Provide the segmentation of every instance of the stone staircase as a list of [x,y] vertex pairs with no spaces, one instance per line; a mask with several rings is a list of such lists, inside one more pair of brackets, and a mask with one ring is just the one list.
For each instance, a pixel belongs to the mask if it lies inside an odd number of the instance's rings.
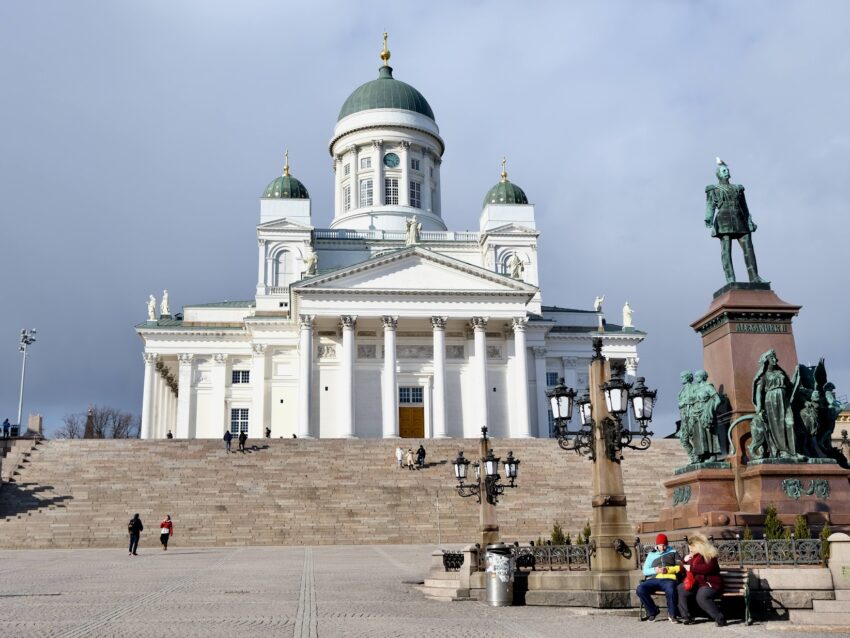
[[835,600],[812,600],[813,608],[809,610],[802,610],[792,609],[789,613],[789,622],[793,625],[799,625],[814,629],[821,628],[834,631],[839,627],[850,634],[850,590],[834,590]]
[[[225,455],[221,441],[57,440],[42,441],[11,467],[9,481],[0,486],[0,548],[100,547],[119,546],[125,542],[127,520],[137,511],[146,525],[141,546],[157,544],[158,522],[171,513],[175,526],[174,543],[183,546],[305,544],[475,543],[479,510],[474,498],[461,498],[455,493],[452,462],[460,448],[473,458],[479,441],[470,439],[425,440],[428,466],[415,472],[395,467],[395,440],[347,440],[267,439],[249,442],[249,452]],[[556,520],[574,535],[590,517],[591,465],[587,460],[561,450],[553,440],[493,440],[494,453],[504,458],[510,448],[521,461],[517,490],[507,490],[497,508],[503,539],[526,541],[547,536]],[[672,476],[672,468],[685,464],[685,456],[676,440],[656,440],[647,452],[627,452],[623,465],[631,521],[655,518],[665,498],[662,482]],[[419,442],[412,440],[401,443],[416,448]]]

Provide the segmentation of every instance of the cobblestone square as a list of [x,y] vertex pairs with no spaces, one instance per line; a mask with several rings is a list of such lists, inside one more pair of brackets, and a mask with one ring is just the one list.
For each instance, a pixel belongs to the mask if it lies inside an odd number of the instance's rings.
[[[480,638],[582,636],[716,636],[722,634],[756,636],[775,635],[784,623],[775,622],[747,627],[734,618],[724,630],[708,622],[686,627],[663,622],[641,623],[633,616],[590,610],[538,607],[493,608],[478,602],[442,603],[425,600],[414,585],[425,577],[434,545],[374,546],[256,547],[196,549],[173,545],[166,553],[160,550],[152,536],[144,534],[138,557],[128,557],[124,548],[77,550],[0,550],[0,637],[101,637],[283,636],[306,637],[473,636]],[[782,631],[783,636],[812,636],[818,633]]]

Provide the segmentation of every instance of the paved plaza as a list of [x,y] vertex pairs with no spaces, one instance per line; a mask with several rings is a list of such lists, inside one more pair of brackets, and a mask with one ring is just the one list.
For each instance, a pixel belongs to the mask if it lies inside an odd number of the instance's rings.
[[[599,611],[541,607],[492,608],[477,602],[441,603],[425,600],[414,585],[425,577],[434,545],[382,546],[248,547],[200,549],[173,547],[166,553],[157,548],[153,536],[144,534],[139,557],[128,557],[125,550],[0,550],[0,636],[122,637],[263,636],[307,638],[318,636],[421,636],[530,637],[661,636],[776,635],[785,623],[775,622],[747,627],[736,621],[721,630],[709,622],[687,627],[662,622],[642,623],[633,616]],[[782,636],[812,636],[818,634],[783,631]]]

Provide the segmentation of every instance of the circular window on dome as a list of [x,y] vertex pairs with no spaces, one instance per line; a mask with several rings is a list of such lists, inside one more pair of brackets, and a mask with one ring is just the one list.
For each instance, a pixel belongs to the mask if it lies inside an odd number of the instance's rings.
[[383,159],[385,165],[390,168],[395,168],[399,166],[400,162],[399,156],[394,153],[387,153]]

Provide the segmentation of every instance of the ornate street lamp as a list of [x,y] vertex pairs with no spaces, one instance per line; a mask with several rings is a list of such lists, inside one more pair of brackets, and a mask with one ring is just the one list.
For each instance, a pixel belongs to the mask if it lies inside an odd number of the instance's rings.
[[[595,428],[601,427],[601,437],[605,445],[605,455],[609,460],[619,463],[623,448],[642,450],[650,448],[652,432],[648,431],[657,391],[646,388],[643,377],[639,377],[633,386],[617,376],[600,384],[599,388],[603,393],[608,414],[597,424],[593,416],[592,399],[587,392],[575,402],[578,406],[581,423],[580,430],[569,430],[567,423],[571,420],[576,391],[564,385],[563,378],[558,385],[546,394],[550,401],[555,422],[559,446],[566,450],[572,450],[596,461]],[[628,412],[630,403],[640,429],[633,431],[623,424],[623,418]],[[593,341],[595,359],[601,360],[602,339],[596,337]]]
[[[496,505],[498,502],[498,497],[504,494],[504,489],[518,487],[515,483],[517,477],[520,461],[514,457],[512,451],[509,451],[507,457],[503,463],[508,483],[500,483],[499,467],[500,458],[495,456],[492,450],[487,447],[487,428],[483,426],[481,442],[483,455],[479,462],[472,463],[475,471],[475,481],[471,483],[466,482],[470,461],[464,457],[463,450],[459,452],[458,456],[453,462],[455,477],[458,482],[456,487],[458,494],[462,497],[468,497],[475,496],[478,503],[481,503],[482,487],[487,504]],[[482,476],[482,465],[484,470]]]

